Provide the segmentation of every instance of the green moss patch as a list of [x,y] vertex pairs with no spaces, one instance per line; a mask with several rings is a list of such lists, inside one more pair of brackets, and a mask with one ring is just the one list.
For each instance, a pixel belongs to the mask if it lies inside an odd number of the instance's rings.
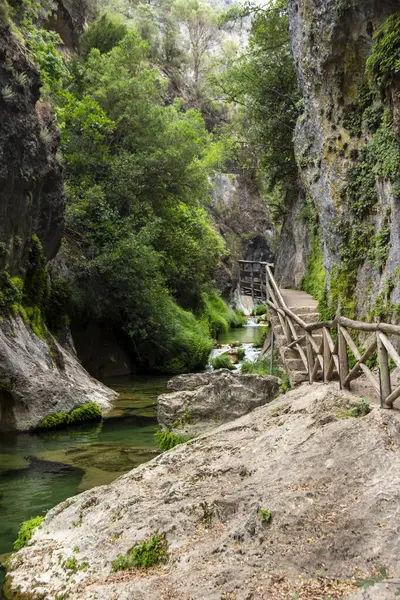
[[48,416],[41,420],[35,429],[40,430],[55,429],[82,422],[89,421],[101,420],[102,416],[101,410],[98,405],[92,402],[72,410],[70,413],[58,412]]
[[44,517],[38,516],[22,523],[19,530],[17,539],[14,544],[14,550],[18,551],[24,547],[29,541],[32,537],[34,533],[44,520]]
[[113,572],[136,568],[146,569],[156,565],[166,563],[168,559],[168,546],[165,534],[157,534],[156,534],[133,547],[126,555],[119,555],[117,559],[113,562],[112,568]]

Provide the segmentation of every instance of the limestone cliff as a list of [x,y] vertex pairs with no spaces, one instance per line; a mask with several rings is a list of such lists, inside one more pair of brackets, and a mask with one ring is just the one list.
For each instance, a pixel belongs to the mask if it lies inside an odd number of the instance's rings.
[[58,134],[52,120],[51,106],[40,98],[40,74],[28,57],[23,45],[7,24],[0,23],[0,277],[0,431],[28,429],[38,424],[43,417],[54,412],[68,412],[78,406],[91,401],[98,402],[102,408],[107,408],[114,393],[89,377],[77,361],[74,355],[62,349],[46,330],[40,304],[49,287],[45,266],[47,261],[55,256],[59,248],[63,232],[65,199],[60,165],[57,159]]
[[274,229],[270,219],[267,205],[261,197],[256,183],[241,173],[225,173],[214,179],[212,200],[209,210],[214,221],[227,246],[228,253],[220,267],[217,276],[217,285],[225,297],[229,297],[235,290],[238,279],[237,260],[257,260],[274,261]]
[[[324,290],[324,276],[320,278],[320,299],[328,297],[326,309],[332,314],[338,309],[342,314],[371,318],[398,319],[399,285],[397,268],[400,262],[399,230],[400,226],[398,175],[399,158],[398,129],[395,118],[399,107],[395,77],[384,89],[378,86],[365,67],[379,29],[399,7],[397,0],[288,0],[292,47],[304,100],[304,111],[298,123],[295,135],[295,148],[301,179],[305,189],[308,206],[312,205],[313,212],[308,228],[314,248],[312,261],[321,263],[319,273],[323,275],[322,262],[328,279],[328,289]],[[289,221],[300,224],[304,203],[293,207]],[[294,249],[298,261],[301,255]]]

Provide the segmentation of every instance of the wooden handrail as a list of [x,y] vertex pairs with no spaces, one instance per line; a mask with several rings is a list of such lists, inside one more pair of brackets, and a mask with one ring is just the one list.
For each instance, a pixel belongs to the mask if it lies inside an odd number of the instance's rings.
[[[304,364],[310,384],[320,379],[320,374],[325,383],[331,381],[334,376],[338,376],[341,388],[349,388],[352,381],[361,373],[367,377],[371,384],[380,394],[382,408],[393,408],[393,402],[400,397],[400,385],[393,390],[389,365],[389,357],[393,360],[395,365],[400,369],[400,358],[399,354],[387,335],[400,336],[400,326],[381,322],[370,323],[339,317],[330,321],[307,323],[288,307],[271,270],[274,265],[261,261],[239,261],[240,265],[259,265],[260,269],[240,273],[245,279],[239,282],[240,289],[244,288],[245,293],[261,299],[269,311],[276,315],[284,336],[284,348],[295,352]],[[350,332],[366,332],[371,333],[365,345],[365,350],[360,350]],[[375,354],[377,356],[379,368],[379,381],[374,370],[367,363]],[[355,365],[349,368],[349,349],[356,361]],[[313,332],[321,331],[317,338],[313,338]],[[337,331],[332,338],[332,331]]]

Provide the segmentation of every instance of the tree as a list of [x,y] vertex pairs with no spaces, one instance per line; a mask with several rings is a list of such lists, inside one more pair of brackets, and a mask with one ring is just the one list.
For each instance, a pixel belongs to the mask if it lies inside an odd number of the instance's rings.
[[218,22],[217,15],[210,5],[203,3],[198,0],[176,0],[173,6],[173,10],[176,17],[183,27],[189,41],[191,65],[193,72],[193,78],[195,86],[198,87],[202,77],[206,73],[207,59],[211,51],[213,50],[219,38]]

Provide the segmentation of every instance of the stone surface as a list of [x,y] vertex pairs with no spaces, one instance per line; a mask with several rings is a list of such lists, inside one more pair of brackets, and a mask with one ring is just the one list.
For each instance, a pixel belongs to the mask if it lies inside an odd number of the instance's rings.
[[[334,384],[322,385],[301,387],[237,420],[176,448],[133,470],[109,486],[100,487],[70,499],[51,510],[29,544],[11,562],[8,578],[8,589],[33,600],[67,596],[69,600],[219,600],[268,600],[341,598],[348,597],[366,600],[393,598],[400,573],[398,508],[400,500],[400,414],[395,411],[383,411],[377,408],[364,418],[341,418],[344,409],[357,398],[342,394]],[[145,571],[137,570],[112,573],[112,561],[157,531],[166,533],[170,556],[168,564]],[[383,565],[391,578],[365,591],[355,587],[353,578],[366,579],[377,574]],[[269,509],[272,515],[271,522],[262,522],[258,516],[259,508]],[[75,557],[78,567],[75,572],[64,568],[65,560]],[[87,562],[87,570],[78,568]]]
[[[56,158],[59,137],[52,121],[50,104],[40,101],[40,81],[38,71],[27,57],[20,42],[15,37],[8,26],[0,23],[0,40],[1,88],[10,92],[6,100],[0,93],[0,242],[5,245],[6,251],[0,254],[0,268],[7,267],[12,274],[19,274],[25,267],[31,239],[33,234],[38,234],[43,244],[47,258],[52,258],[58,250],[63,232],[65,200],[60,166]],[[23,86],[16,78],[17,74],[25,74],[26,79]]]
[[223,369],[212,372],[177,376],[168,383],[168,389],[172,392],[158,397],[157,408],[158,421],[162,426],[171,428],[177,420],[190,416],[189,422],[185,422],[174,428],[183,429],[186,434],[191,434],[204,431],[216,427],[218,423],[224,423],[235,419],[272,400],[279,390],[279,379],[275,377],[242,374]]
[[116,396],[114,392],[91,377],[83,368],[74,356],[64,349],[49,335],[46,342],[38,338],[21,319],[17,317],[3,322],[0,329],[0,431],[27,430],[37,425],[45,416],[57,412],[69,412],[73,409],[88,402],[95,402],[105,411],[110,408],[110,401]]
[[[340,250],[343,243],[347,244],[338,231],[338,222],[349,218],[350,210],[343,198],[343,194],[349,181],[349,169],[355,164],[369,137],[365,134],[352,137],[345,125],[346,110],[358,96],[358,85],[365,80],[365,64],[373,42],[373,35],[390,14],[399,10],[398,0],[364,0],[360,2],[352,0],[289,0],[288,4],[292,48],[304,101],[304,110],[298,121],[294,141],[301,182],[304,189],[303,200],[308,196],[315,206],[319,223],[320,239],[328,281],[333,269],[340,264]],[[381,226],[385,210],[391,209],[391,231],[389,257],[382,269],[373,268],[366,255],[357,273],[356,310],[358,316],[365,318],[373,307],[379,294],[385,290],[389,277],[393,276],[400,261],[400,246],[399,242],[400,220],[399,204],[391,184],[377,178],[378,201],[376,209],[365,220],[377,234]],[[283,229],[278,261],[279,275],[285,285],[298,283],[303,261],[307,259],[307,234],[302,213],[305,203],[298,201],[292,206]],[[397,282],[391,294],[391,301],[399,303],[400,293]],[[396,114],[399,105],[398,96],[388,103]]]
[[237,261],[242,259],[274,262],[274,248],[275,242],[273,228],[266,203],[261,197],[256,183],[242,174],[232,174],[221,174],[213,180],[213,193],[209,211],[220,233],[224,238],[229,252],[219,268],[216,278],[216,285],[226,297],[232,296],[238,282],[238,268]]

